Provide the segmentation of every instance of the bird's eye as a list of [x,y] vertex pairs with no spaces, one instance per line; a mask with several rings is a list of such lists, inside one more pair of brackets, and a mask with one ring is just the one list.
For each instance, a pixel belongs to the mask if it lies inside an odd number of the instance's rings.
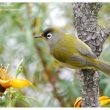
[[52,34],[50,33],[49,34],[48,32],[47,37],[49,40],[52,36]]

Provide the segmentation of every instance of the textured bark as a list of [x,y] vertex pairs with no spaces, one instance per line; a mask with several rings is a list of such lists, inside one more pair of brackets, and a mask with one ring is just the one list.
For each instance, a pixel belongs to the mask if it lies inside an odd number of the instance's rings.
[[[75,27],[77,31],[78,37],[86,43],[90,48],[91,46],[92,51],[97,55],[95,56],[99,56],[102,51],[103,44],[107,37],[110,32],[108,29],[101,29],[101,28],[97,23],[97,18],[98,12],[100,9],[102,5],[103,4],[97,3],[73,3],[73,8],[75,20]],[[82,107],[96,107],[100,106],[99,100],[99,76],[98,72],[92,69],[83,69],[85,70],[81,70],[80,75],[80,79],[82,90],[81,88],[82,100]]]

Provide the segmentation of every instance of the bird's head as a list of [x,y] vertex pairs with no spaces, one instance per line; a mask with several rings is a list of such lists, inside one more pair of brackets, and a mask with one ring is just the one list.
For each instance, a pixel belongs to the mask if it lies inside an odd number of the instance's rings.
[[51,47],[55,44],[56,44],[59,39],[63,36],[63,32],[57,27],[51,27],[53,28],[48,28],[43,31],[40,35],[35,36],[35,38],[45,38],[47,41],[50,47]]

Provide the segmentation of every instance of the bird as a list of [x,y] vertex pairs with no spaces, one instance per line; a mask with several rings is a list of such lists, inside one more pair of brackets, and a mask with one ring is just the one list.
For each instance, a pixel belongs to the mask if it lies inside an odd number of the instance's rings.
[[53,57],[65,65],[66,67],[74,69],[93,69],[100,70],[104,73],[106,73],[106,75],[110,76],[110,64],[107,62],[101,60],[95,55],[90,47],[85,43],[77,37],[74,36],[70,34],[68,34],[63,31],[58,27],[51,27],[49,28],[48,28],[43,31],[42,31],[40,35],[35,36],[35,38],[42,38],[46,39],[49,49],[50,52]]

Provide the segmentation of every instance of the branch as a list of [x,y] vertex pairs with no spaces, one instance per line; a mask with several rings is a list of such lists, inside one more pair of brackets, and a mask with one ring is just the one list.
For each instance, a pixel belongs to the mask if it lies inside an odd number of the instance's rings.
[[[57,82],[57,78],[53,76],[52,72],[53,73],[54,72],[47,67],[47,63],[44,57],[42,50],[39,46],[36,46],[36,50],[39,55],[40,59],[41,57],[41,62],[43,66],[45,74],[47,75],[48,79],[48,80],[52,86],[53,88],[53,93],[54,97],[58,100],[61,106],[61,107],[65,107],[65,105],[63,97],[58,95],[56,84]],[[52,69],[52,68],[51,67],[51,69]],[[57,76],[57,73],[56,74]]]
[[[36,46],[36,51],[39,55],[40,59],[41,57],[41,62],[44,69],[44,71],[48,78],[48,80],[52,86],[53,88],[53,94],[54,96],[59,102],[62,107],[65,107],[65,103],[64,102],[63,97],[59,96],[57,92],[56,84],[57,82],[57,78],[56,78],[51,74],[54,72],[47,67],[47,62],[44,57],[42,50],[37,44]],[[31,7],[29,3],[26,4],[26,5],[29,16],[30,22],[32,17],[31,15],[32,11]],[[34,32],[33,35],[34,37]],[[32,26],[32,28],[33,28],[33,27]],[[56,73],[56,75],[57,75],[57,74]]]
[[[97,16],[99,11],[102,6],[102,4],[100,3],[73,3],[73,8],[75,19],[75,26],[77,30],[78,37],[88,45],[91,47],[92,51],[97,55],[95,56],[99,56],[102,50],[102,47],[107,35],[97,24]],[[99,101],[99,76],[98,72],[92,69],[82,69],[80,73],[80,79],[82,90],[81,89],[82,99],[82,107],[98,107],[100,106]]]

